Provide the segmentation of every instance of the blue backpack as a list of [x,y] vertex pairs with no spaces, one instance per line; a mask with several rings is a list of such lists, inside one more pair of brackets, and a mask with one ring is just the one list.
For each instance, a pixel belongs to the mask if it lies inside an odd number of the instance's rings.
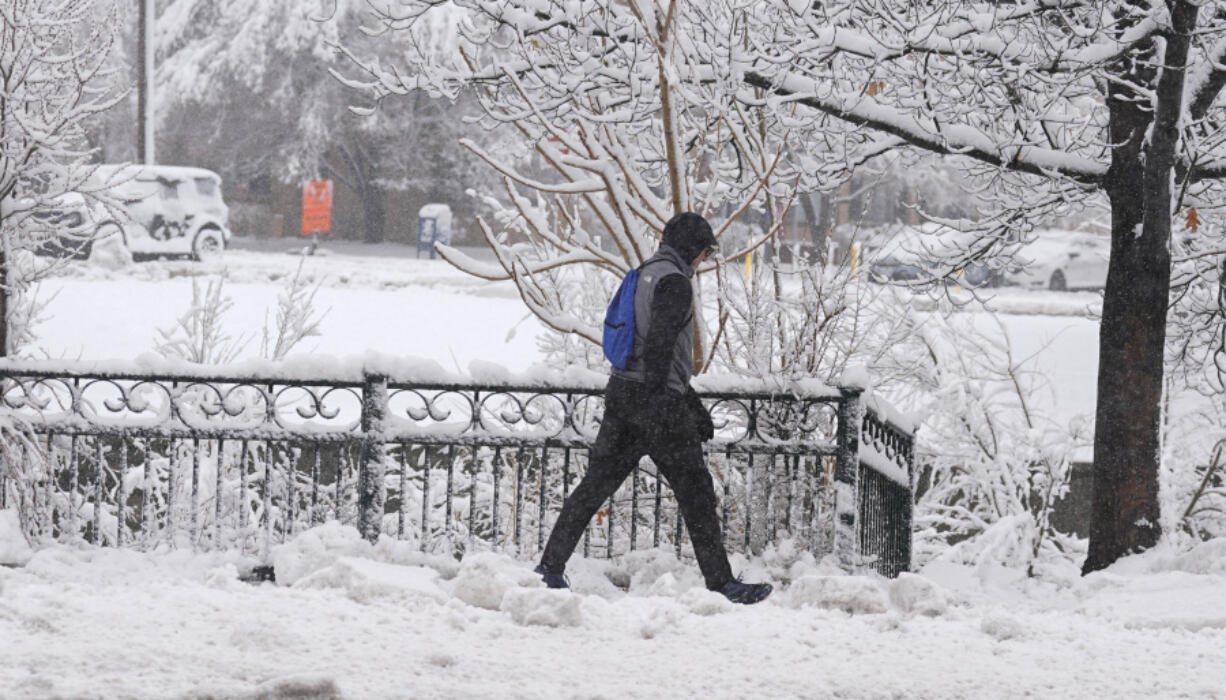
[[633,353],[635,336],[635,294],[639,273],[637,268],[629,271],[610,302],[605,317],[602,342],[603,351],[605,356],[616,369],[625,370]]

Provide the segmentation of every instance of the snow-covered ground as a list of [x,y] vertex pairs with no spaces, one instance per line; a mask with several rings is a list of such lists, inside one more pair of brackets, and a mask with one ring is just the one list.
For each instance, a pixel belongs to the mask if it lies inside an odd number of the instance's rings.
[[278,583],[250,584],[238,578],[253,563],[233,554],[156,553],[53,547],[40,551],[21,568],[0,568],[0,697],[9,698],[82,697],[193,698],[624,698],[1014,698],[1221,698],[1226,660],[1226,541],[1212,541],[1183,556],[1157,550],[1082,579],[1071,570],[1042,581],[1026,580],[1014,571],[936,567],[894,580],[840,575],[785,547],[735,565],[751,579],[768,578],[783,586],[762,605],[738,608],[702,588],[694,564],[678,563],[670,551],[641,552],[615,561],[572,561],[572,593],[543,589],[526,563],[488,552],[461,560],[425,557],[396,542],[364,543],[354,531],[330,522],[273,551]]
[[[303,274],[322,283],[314,304],[324,315],[320,336],[305,340],[294,352],[348,356],[373,351],[388,355],[413,356],[434,360],[447,369],[465,372],[474,360],[493,362],[518,371],[539,360],[535,338],[542,332],[540,324],[527,313],[512,283],[490,283],[467,276],[442,262],[395,256],[396,246],[376,246],[367,251],[359,247],[304,259]],[[73,261],[42,282],[37,296],[50,302],[43,320],[35,329],[41,354],[58,359],[130,359],[154,349],[158,330],[169,328],[191,307],[193,279],[203,284],[226,273],[223,295],[232,298],[233,306],[225,315],[225,329],[231,337],[249,339],[239,359],[258,357],[263,328],[275,317],[277,296],[297,268],[302,256],[287,254],[296,244],[287,240],[278,251],[229,250],[219,263],[202,264],[184,260],[155,260],[114,268]]]
[[[326,255],[305,258],[303,274],[322,282],[315,308],[326,312],[319,337],[305,340],[294,352],[351,356],[373,351],[387,355],[421,357],[464,375],[472,362],[496,363],[517,372],[541,361],[536,341],[544,328],[525,308],[513,284],[488,282],[465,275],[442,261],[416,259],[412,247],[396,244],[370,245],[340,242],[325,244]],[[193,279],[202,283],[226,273],[225,294],[234,300],[224,325],[232,336],[250,339],[239,359],[258,357],[262,329],[275,314],[277,296],[302,259],[286,252],[300,249],[300,240],[241,240],[219,263],[203,264],[182,260],[160,260],[113,268],[82,262],[70,263],[40,286],[39,298],[52,300],[44,320],[36,328],[40,353],[53,358],[101,360],[130,359],[153,350],[158,330],[168,328],[190,307]],[[1097,363],[1098,322],[1092,316],[1100,301],[1097,293],[1055,293],[1008,288],[988,291],[988,306],[998,311],[1018,358],[1035,356],[1035,367],[1049,376],[1051,393],[1038,398],[1050,414],[1062,422],[1093,414]],[[917,296],[917,307],[925,312],[927,299]]]
[[[0,512],[0,561],[26,562],[22,568],[0,568],[0,697],[274,698],[485,697],[849,697],[1226,697],[1220,677],[1226,661],[1226,541],[1213,541],[1186,555],[1155,551],[1082,579],[1075,570],[1046,572],[1042,580],[1027,579],[1018,571],[934,565],[896,581],[843,575],[785,547],[734,565],[749,580],[772,579],[780,588],[764,605],[740,609],[703,590],[695,568],[666,551],[640,553],[614,561],[572,561],[573,594],[540,589],[528,563],[489,553],[455,559],[423,556],[392,540],[371,547],[334,522],[306,533],[274,551],[277,584],[240,582],[257,562],[236,553],[136,552],[54,546],[30,553],[16,534],[15,512]],[[320,337],[307,340],[300,353],[418,355],[465,374],[472,361],[494,362],[519,371],[538,361],[539,324],[526,314],[512,284],[475,281],[438,261],[417,260],[392,247],[371,252],[354,246],[306,260],[306,272],[323,280],[316,305],[327,312]],[[161,260],[113,269],[76,262],[42,284],[41,296],[56,295],[37,331],[44,354],[54,358],[128,359],[153,350],[157,329],[169,327],[189,305],[192,282],[226,270],[230,333],[253,338],[240,357],[256,356],[259,332],[299,259],[277,249],[229,251],[220,265]],[[999,290],[993,299],[1019,358],[1033,355],[1052,381],[1048,408],[1062,418],[1092,414],[1097,340],[1096,295]]]

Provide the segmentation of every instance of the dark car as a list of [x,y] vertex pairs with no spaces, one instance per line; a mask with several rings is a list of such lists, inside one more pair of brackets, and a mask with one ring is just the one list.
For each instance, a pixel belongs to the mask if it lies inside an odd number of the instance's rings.
[[[947,229],[922,229],[909,228],[894,231],[876,246],[866,246],[863,258],[868,267],[869,279],[881,283],[918,283],[932,280],[949,272],[948,264],[941,262],[944,252],[952,254],[961,237],[957,232]],[[980,262],[975,262],[955,272],[951,282],[974,287],[995,284],[996,277],[990,267]]]
[[60,257],[88,257],[94,230],[94,218],[83,196],[74,191],[58,196],[50,206],[34,207],[23,220],[21,226],[23,234],[36,254]]

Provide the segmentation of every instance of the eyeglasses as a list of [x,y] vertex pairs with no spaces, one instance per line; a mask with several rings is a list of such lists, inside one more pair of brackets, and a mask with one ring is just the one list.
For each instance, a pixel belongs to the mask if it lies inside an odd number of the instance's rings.
[[704,254],[709,258],[713,258],[717,255],[718,251],[718,247],[713,245],[704,249]]

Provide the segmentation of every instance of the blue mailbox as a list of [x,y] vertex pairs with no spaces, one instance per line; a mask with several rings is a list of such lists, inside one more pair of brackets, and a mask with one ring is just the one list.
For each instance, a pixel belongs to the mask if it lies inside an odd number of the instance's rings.
[[421,257],[423,253],[427,253],[432,260],[436,257],[434,243],[450,244],[452,236],[452,214],[450,208],[447,204],[431,203],[420,208],[418,218],[417,257]]

